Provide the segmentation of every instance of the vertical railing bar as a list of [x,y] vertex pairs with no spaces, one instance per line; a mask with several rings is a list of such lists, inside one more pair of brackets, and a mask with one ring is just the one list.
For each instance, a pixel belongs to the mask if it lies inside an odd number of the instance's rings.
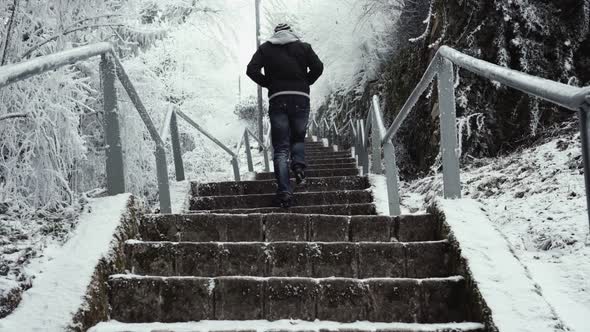
[[358,166],[362,166],[361,156],[360,139],[360,132],[359,121],[357,120],[356,119],[354,123],[355,129],[354,133],[355,137],[355,142],[354,140],[355,146],[355,152]]
[[382,174],[381,157],[381,140],[380,133],[379,129],[377,125],[377,115],[373,106],[371,109],[369,116],[373,117],[372,124],[373,122],[371,136],[372,160],[372,174]]
[[237,182],[241,181],[239,166],[239,163],[236,157],[232,157],[231,162],[233,169],[235,181]]
[[172,115],[175,111],[173,107],[170,107],[169,111],[166,114],[164,121],[160,130],[159,133],[160,136],[163,141],[166,142],[166,139],[169,133],[170,127],[170,123]]
[[254,168],[253,164],[249,135],[248,130],[245,130],[243,136],[246,153],[248,169],[249,172],[254,172]]
[[184,181],[185,179],[184,167],[183,163],[178,124],[176,112],[173,111],[170,118],[170,129],[172,148],[175,167],[176,181]]
[[397,165],[394,145],[390,139],[383,147],[383,151],[385,159],[386,177],[387,190],[388,196],[389,208],[389,212],[390,216],[394,216],[401,215],[400,197],[399,176],[397,169]]
[[[589,225],[590,227],[590,106],[584,105],[579,109],[578,113],[580,124],[580,130],[581,134],[580,136],[582,148],[582,155],[584,168],[584,172],[586,195]],[[590,104],[590,97],[587,97],[588,101]]]
[[101,55],[100,70],[102,77],[103,103],[105,117],[104,118],[106,153],[106,169],[107,189],[108,195],[116,195],[126,192],[125,177],[125,172],[121,137],[117,101],[117,93],[115,84],[116,78],[116,64],[113,57],[110,53]]
[[440,64],[438,75],[439,107],[440,114],[441,142],[440,146],[442,154],[443,170],[444,197],[450,199],[461,198],[460,170],[459,165],[456,123],[456,113],[454,79],[454,71],[452,62],[444,57],[439,57]]
[[365,132],[366,129],[362,120],[360,122],[360,129],[362,140],[361,144],[362,146],[362,158],[363,162],[362,167],[363,165],[363,175],[365,175],[369,174],[369,158],[368,153],[367,138]]

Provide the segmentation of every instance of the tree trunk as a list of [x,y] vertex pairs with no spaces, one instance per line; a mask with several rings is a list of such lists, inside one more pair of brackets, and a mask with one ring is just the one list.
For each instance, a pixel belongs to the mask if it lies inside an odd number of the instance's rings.
[[12,13],[8,23],[5,41],[4,40],[4,45],[2,54],[2,58],[0,60],[0,66],[2,66],[5,64],[7,55],[8,47],[10,39],[12,27],[14,22],[14,18],[15,18],[18,6],[18,0],[14,0]]

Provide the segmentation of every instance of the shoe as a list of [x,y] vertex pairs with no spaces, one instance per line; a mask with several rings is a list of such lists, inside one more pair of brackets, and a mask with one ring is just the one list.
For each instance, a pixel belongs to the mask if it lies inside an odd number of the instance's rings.
[[289,208],[292,206],[293,198],[292,194],[291,194],[287,192],[280,192],[274,197],[273,202],[273,206],[281,208]]
[[305,172],[303,168],[299,167],[298,167],[294,169],[294,172],[297,185],[305,184]]

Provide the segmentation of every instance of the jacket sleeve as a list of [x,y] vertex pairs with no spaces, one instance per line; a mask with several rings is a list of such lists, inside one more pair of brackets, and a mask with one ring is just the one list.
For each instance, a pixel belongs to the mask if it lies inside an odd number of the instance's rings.
[[247,67],[247,76],[251,78],[254,82],[263,87],[267,88],[269,84],[268,79],[262,72],[262,68],[264,67],[263,57],[260,48],[259,48],[254,55],[251,60]]
[[322,74],[324,69],[324,65],[312,48],[310,44],[307,53],[307,58],[309,70],[307,74],[307,79],[309,84],[312,85],[317,81]]

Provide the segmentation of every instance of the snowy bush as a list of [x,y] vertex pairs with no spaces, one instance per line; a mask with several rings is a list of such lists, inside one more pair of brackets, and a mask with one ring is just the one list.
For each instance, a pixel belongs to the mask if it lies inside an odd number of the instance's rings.
[[[250,96],[245,99],[240,101],[235,107],[234,114],[241,120],[247,123],[249,128],[254,132],[258,131],[257,127],[258,115],[258,99],[254,96]],[[265,110],[269,107],[265,103],[263,106],[263,110]],[[266,114],[266,111],[263,112]]]

